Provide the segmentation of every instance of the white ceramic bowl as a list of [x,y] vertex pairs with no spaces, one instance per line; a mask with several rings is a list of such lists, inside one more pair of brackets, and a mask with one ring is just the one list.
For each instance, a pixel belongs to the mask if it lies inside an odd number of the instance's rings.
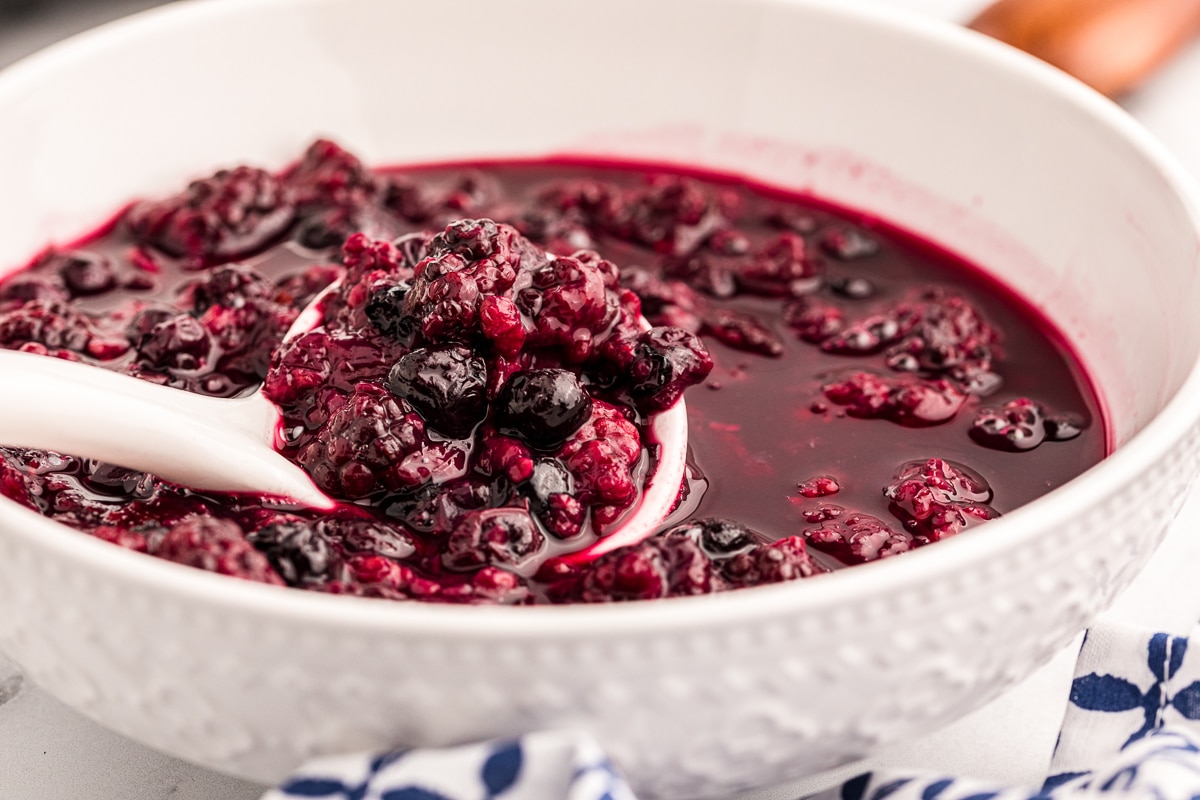
[[455,609],[305,594],[215,576],[132,554],[64,529],[6,501],[0,506],[0,644],[44,689],[107,726],[175,755],[249,778],[271,781],[311,754],[390,745],[442,744],[553,726],[581,725],[595,732],[646,797],[712,796],[808,774],[939,726],[980,705],[1048,659],[1105,606],[1146,561],[1178,506],[1197,465],[1200,380],[1194,371],[1200,344],[1200,222],[1194,196],[1158,146],[1116,108],[1050,69],[963,31],[887,15],[844,10],[833,2],[646,0],[393,3],[352,0],[220,0],[169,7],[58,46],[0,75],[0,264],[16,265],[48,241],[74,237],[131,197],[170,190],[186,177],[242,160],[278,167],[317,134],[332,135],[376,164],[483,156],[595,153],[699,164],[814,193],[886,217],[988,267],[1046,311],[1081,354],[1106,398],[1116,453],[1076,481],[970,534],[906,556],[813,580],[708,597],[606,607]]

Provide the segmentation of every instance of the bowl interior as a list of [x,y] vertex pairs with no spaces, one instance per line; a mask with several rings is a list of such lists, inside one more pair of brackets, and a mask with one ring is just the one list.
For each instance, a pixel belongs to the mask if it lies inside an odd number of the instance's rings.
[[[1011,573],[994,554],[1032,543],[1094,501],[1088,492],[1122,487],[1192,425],[1195,382],[1175,402],[1200,353],[1198,211],[1156,145],[1113,106],[1033,62],[968,34],[815,1],[646,0],[386,3],[370,0],[210,0],[173,6],[43,53],[0,76],[0,269],[15,268],[48,242],[73,240],[135,197],[173,191],[186,178],[245,161],[278,168],[318,135],[334,137],[373,164],[566,154],[612,156],[697,165],[812,194],[885,218],[976,262],[1043,310],[1076,350],[1107,403],[1114,444],[1121,448],[1155,420],[1162,424],[1092,473],[1099,480],[1063,487],[1057,512],[1033,517],[1021,510],[993,524],[1010,537],[965,537],[887,564],[869,565],[818,581],[631,608],[450,609],[283,592],[130,556],[0,503],[1,545],[14,548],[7,607],[18,608],[0,632],[45,687],[104,722],[188,758],[265,779],[278,777],[302,755],[388,741],[450,741],[572,718],[601,677],[618,693],[643,687],[646,694],[588,706],[624,765],[671,796],[709,794],[836,762],[949,720],[1027,673],[1076,632],[1143,559],[1155,532],[1130,522],[1129,553],[1044,560],[1055,580],[1026,582],[1039,549]],[[801,707],[814,725],[752,752],[720,749],[753,740],[763,720]],[[287,681],[266,681],[241,696],[225,684],[283,661],[295,685],[314,685],[310,703],[297,703]],[[206,680],[213,692],[174,730],[170,704],[128,702],[145,685],[185,704]],[[454,715],[428,704],[430,680],[497,705],[467,702]],[[243,753],[226,749],[225,723],[266,727],[279,725]],[[979,623],[943,637],[938,615],[974,599]],[[899,602],[928,629],[905,629],[912,652],[889,648]],[[1001,614],[979,599],[997,585],[1022,597]],[[553,670],[568,657],[585,666],[530,684],[527,663]],[[750,705],[741,692],[761,670],[773,692]],[[693,680],[699,701],[677,715],[673,691]],[[72,576],[50,603],[35,576]],[[369,702],[326,709],[361,685]],[[961,647],[944,669],[923,656]],[[815,697],[778,699],[809,680]],[[838,728],[854,703],[864,724]],[[910,660],[885,670],[864,655]],[[1053,593],[1052,610],[1020,604]],[[518,714],[496,684],[524,699]],[[912,680],[918,659],[935,679]],[[711,692],[714,675],[738,692]],[[856,641],[855,619],[871,622]],[[106,664],[112,681],[93,685]],[[410,663],[436,665],[401,675]],[[57,629],[56,612],[75,614]],[[683,773],[709,776],[672,784]]]
[[199,5],[80,43],[60,58],[25,63],[0,89],[0,133],[9,145],[0,152],[0,265],[15,266],[48,241],[74,238],[135,196],[171,190],[183,179],[244,160],[277,167],[316,135],[334,136],[375,164],[560,153],[612,155],[698,164],[813,193],[887,218],[979,263],[1023,294],[1060,326],[1107,399],[1117,446],[1139,430],[1179,387],[1197,355],[1200,331],[1187,313],[1200,299],[1192,225],[1155,165],[1135,155],[1125,131],[1096,123],[1094,111],[1116,118],[1098,97],[1066,104],[1052,91],[1031,91],[1031,83],[1055,84],[1055,77],[993,46],[991,58],[956,58],[963,43],[915,28],[908,37],[818,4],[616,0],[600,5],[521,0],[500,13],[486,0],[463,0],[451,16],[438,4],[385,4],[368,0],[276,2],[234,6],[233,1]]

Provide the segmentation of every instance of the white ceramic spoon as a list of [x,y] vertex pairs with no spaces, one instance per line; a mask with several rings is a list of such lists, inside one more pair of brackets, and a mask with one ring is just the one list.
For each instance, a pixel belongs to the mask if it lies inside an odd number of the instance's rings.
[[[273,449],[281,419],[280,410],[258,391],[246,397],[230,399],[209,397],[155,384],[95,366],[16,351],[0,350],[0,444],[57,451],[147,472],[194,489],[278,495],[317,509],[330,509],[336,504],[315,486],[308,474]],[[652,534],[674,506],[683,477],[687,442],[686,412],[682,400],[652,420],[652,432],[659,445],[658,465],[648,478],[639,505],[622,526],[579,554],[586,560],[624,544],[636,543]],[[285,338],[310,330],[320,318],[319,305],[325,291],[304,310]]]
[[57,451],[148,472],[193,489],[259,493],[287,497],[305,505],[327,510],[335,504],[315,486],[308,474],[272,448],[281,417],[279,410],[258,391],[243,398],[214,398],[156,384],[95,366],[27,353],[0,350],[0,372],[4,383],[0,393],[0,444]]

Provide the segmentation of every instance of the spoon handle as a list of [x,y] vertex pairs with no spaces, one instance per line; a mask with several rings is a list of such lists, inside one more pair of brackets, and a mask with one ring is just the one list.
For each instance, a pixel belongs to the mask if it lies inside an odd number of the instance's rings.
[[1200,0],[996,0],[969,23],[971,28],[1030,53],[1071,74],[1109,96],[1117,96],[1133,88],[1200,32]]
[[307,475],[271,447],[279,417],[277,409],[259,394],[237,399],[211,398],[156,384],[90,365],[16,351],[0,350],[0,445],[52,450],[150,472],[164,479],[197,489],[282,495],[317,507],[329,507],[330,501],[315,487]]

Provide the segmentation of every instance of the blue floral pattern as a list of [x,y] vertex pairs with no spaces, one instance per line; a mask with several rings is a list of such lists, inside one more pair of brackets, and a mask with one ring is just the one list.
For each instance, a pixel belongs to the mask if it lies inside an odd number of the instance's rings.
[[573,732],[546,732],[528,735],[516,740],[501,740],[450,748],[401,751],[375,757],[347,756],[312,761],[278,787],[264,795],[263,800],[294,800],[305,799],[343,800],[637,800],[619,772],[592,738]]
[[[1103,800],[1200,800],[1200,647],[1190,648],[1188,638],[1106,625],[1093,628],[1085,638],[1070,691],[1069,702],[1048,778],[1040,787],[1006,787],[966,778],[889,771],[862,774],[810,800],[1089,800],[1104,794]],[[542,732],[511,740],[494,741],[453,748],[399,751],[376,756],[351,756],[313,761],[286,782],[264,796],[263,800],[319,798],[326,800],[635,800],[634,794],[595,741],[578,732]]]

